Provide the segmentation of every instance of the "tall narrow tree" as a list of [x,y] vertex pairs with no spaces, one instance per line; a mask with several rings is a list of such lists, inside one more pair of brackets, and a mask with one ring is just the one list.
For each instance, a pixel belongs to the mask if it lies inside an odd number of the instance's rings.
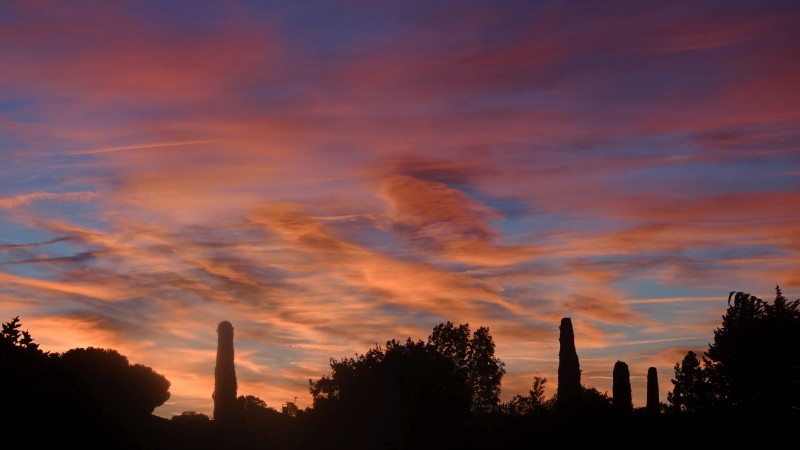
[[630,376],[628,365],[625,362],[617,361],[614,366],[613,373],[613,403],[615,410],[620,413],[627,414],[631,412],[633,408],[632,403]]
[[579,361],[575,346],[573,327],[570,318],[562,318],[560,326],[560,335],[559,339],[560,343],[559,357],[558,378],[557,395],[559,403],[564,404],[571,402],[580,397],[581,391],[581,373]]
[[647,396],[646,411],[650,414],[657,414],[660,412],[659,389],[658,385],[657,370],[655,367],[649,367],[647,375]]
[[215,372],[215,388],[213,396],[214,404],[214,420],[222,423],[234,421],[237,415],[237,384],[234,363],[233,330],[232,324],[228,321],[224,321],[219,323],[217,330],[218,336],[218,345]]

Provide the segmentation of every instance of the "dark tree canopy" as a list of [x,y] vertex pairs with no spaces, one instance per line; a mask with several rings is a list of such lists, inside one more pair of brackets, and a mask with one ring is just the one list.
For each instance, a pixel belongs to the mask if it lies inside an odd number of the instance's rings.
[[202,413],[198,413],[194,411],[183,411],[178,415],[174,415],[171,419],[172,422],[179,424],[182,426],[201,426],[209,423],[210,419],[207,415]]
[[153,412],[156,407],[165,403],[170,397],[169,389],[171,384],[165,377],[147,366],[139,364],[132,364],[128,370],[128,375],[133,382],[137,383],[136,394],[137,398],[133,402],[137,411],[145,412],[149,414]]
[[707,410],[711,407],[711,388],[696,353],[689,351],[681,362],[675,365],[674,369],[675,373],[675,378],[671,381],[673,385],[673,391],[668,394],[668,400],[675,412],[684,412],[695,413]]
[[681,363],[675,366],[674,390],[667,396],[674,410],[679,412],[732,411],[739,413],[777,413],[800,412],[800,305],[800,300],[788,301],[782,294],[780,288],[776,286],[776,296],[773,304],[744,292],[731,292],[728,299],[728,308],[722,319],[722,325],[714,331],[714,339],[705,353],[702,368],[695,352],[689,352]]
[[772,304],[754,296],[741,292],[732,292],[729,298],[729,306],[722,322],[722,326],[714,331],[714,340],[706,352],[707,374],[717,400],[722,407],[740,410],[765,411],[800,411],[800,326],[800,300],[787,301],[780,289],[776,286],[776,297]]
[[487,327],[481,327],[472,334],[467,324],[456,325],[448,322],[435,326],[427,342],[408,339],[404,342],[393,340],[387,342],[384,348],[377,346],[364,354],[340,360],[331,360],[331,373],[315,381],[309,381],[311,393],[314,399],[314,416],[326,418],[323,425],[351,431],[342,433],[344,441],[330,444],[334,445],[363,448],[384,448],[391,445],[401,448],[405,445],[414,446],[413,439],[425,434],[429,430],[445,427],[472,414],[481,414],[499,410],[499,389],[505,366],[494,354],[495,345]]
[[432,347],[435,351],[451,360],[455,365],[457,370],[466,380],[472,392],[471,408],[474,413],[487,413],[497,410],[500,404],[499,397],[502,378],[505,373],[504,364],[495,355],[495,345],[488,328],[480,326],[470,337],[470,329],[468,324],[455,325],[449,321],[435,326],[428,340],[428,346]]
[[354,358],[331,360],[331,374],[310,382],[310,391],[314,399],[314,413],[323,415],[328,426],[335,427],[345,441],[334,444],[368,448],[385,448],[391,443],[406,443],[412,429],[417,431],[464,417],[469,413],[471,401],[471,389],[463,372],[457,369],[453,361],[421,341],[414,342],[409,339],[404,344],[393,340],[386,343],[386,348],[376,347]]
[[13,408],[2,408],[2,415],[13,422],[34,414],[42,414],[46,411],[47,422],[82,426],[100,421],[141,418],[149,415],[170,397],[168,380],[148,367],[138,364],[131,365],[126,357],[111,349],[89,348],[72,349],[62,354],[43,353],[27,331],[19,331],[20,323],[18,317],[4,324],[0,344],[0,393],[7,405],[14,405]]
[[89,347],[70,350],[59,356],[59,370],[65,375],[68,389],[78,395],[71,400],[83,411],[90,414],[119,415],[142,415],[151,414],[156,407],[162,405],[170,396],[169,391],[170,383],[164,376],[157,373],[150,368],[139,364],[130,365],[127,358],[114,350]]
[[270,420],[274,420],[276,416],[280,416],[280,413],[275,409],[268,406],[266,402],[258,397],[250,395],[237,397],[237,407],[241,418],[246,425],[257,425],[265,423]]
[[50,360],[49,355],[41,351],[28,332],[20,330],[21,324],[18,316],[10,321],[2,324],[2,332],[0,332],[0,397],[6,405],[0,409],[0,420],[20,416],[26,416],[36,411],[42,403],[47,402],[52,395],[52,385],[49,374]]
[[614,409],[612,399],[605,392],[601,392],[595,388],[581,385],[578,395],[566,401],[562,401],[559,397],[557,392],[547,403],[550,409],[563,417],[601,417],[610,415]]
[[576,401],[581,395],[581,371],[578,357],[575,346],[574,337],[573,326],[570,318],[562,318],[561,323],[559,328],[560,332],[559,340],[560,344],[559,357],[557,395],[559,402],[564,404]]
[[626,414],[632,412],[633,407],[631,390],[630,375],[628,366],[625,362],[617,361],[614,366],[613,371],[613,403],[615,410],[619,413]]

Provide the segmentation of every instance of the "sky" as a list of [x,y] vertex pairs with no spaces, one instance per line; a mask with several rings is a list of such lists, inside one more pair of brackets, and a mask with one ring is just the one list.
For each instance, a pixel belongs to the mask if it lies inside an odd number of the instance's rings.
[[329,373],[329,361],[363,352],[390,339],[426,339],[434,325],[447,321],[489,327],[505,369],[501,399],[528,392],[534,375],[548,378],[548,396],[556,391],[559,319],[572,317],[584,384],[610,393],[613,364],[620,359],[630,366],[634,406],[644,406],[647,368],[656,366],[664,402],[676,364],[688,350],[704,351],[722,320],[729,291],[744,291],[771,301],[778,283],[789,300],[800,297],[800,8],[797,1],[354,1],[146,1],[42,1],[0,2],[0,321],[18,316],[44,350],[59,352],[78,347],[110,347],[169,378],[172,398],[154,413],[166,417],[188,410],[211,414],[217,324],[224,319],[234,324],[239,395],[255,395],[277,409],[288,400],[309,407],[308,381]]

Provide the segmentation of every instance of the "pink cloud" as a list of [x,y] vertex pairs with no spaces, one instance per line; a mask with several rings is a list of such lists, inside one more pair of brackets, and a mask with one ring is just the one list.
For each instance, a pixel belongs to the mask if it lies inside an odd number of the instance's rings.
[[488,222],[499,217],[497,213],[468,197],[464,194],[441,183],[421,180],[405,176],[396,176],[382,181],[380,193],[390,207],[389,215],[397,228],[409,230],[410,235],[415,239],[425,240],[429,239],[438,242],[452,240],[483,241],[491,239],[495,233]]

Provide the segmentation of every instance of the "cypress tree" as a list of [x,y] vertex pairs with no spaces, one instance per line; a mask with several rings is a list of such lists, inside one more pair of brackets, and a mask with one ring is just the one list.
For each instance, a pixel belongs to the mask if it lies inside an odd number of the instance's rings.
[[657,369],[654,367],[649,367],[647,375],[647,398],[646,411],[651,414],[658,414],[660,411],[659,390],[658,386]]
[[214,404],[214,420],[223,423],[228,423],[234,421],[237,415],[237,384],[234,363],[233,332],[233,327],[231,323],[227,321],[219,322],[217,330],[218,336],[218,345],[215,372],[215,388],[213,396]]
[[559,339],[560,343],[559,357],[558,378],[557,395],[559,403],[563,404],[574,401],[580,397],[581,389],[581,373],[578,356],[575,348],[573,327],[570,318],[562,318],[560,326],[560,335]]
[[632,401],[630,375],[628,366],[625,362],[617,361],[614,366],[613,373],[613,405],[616,411],[625,414],[631,413],[633,408]]

